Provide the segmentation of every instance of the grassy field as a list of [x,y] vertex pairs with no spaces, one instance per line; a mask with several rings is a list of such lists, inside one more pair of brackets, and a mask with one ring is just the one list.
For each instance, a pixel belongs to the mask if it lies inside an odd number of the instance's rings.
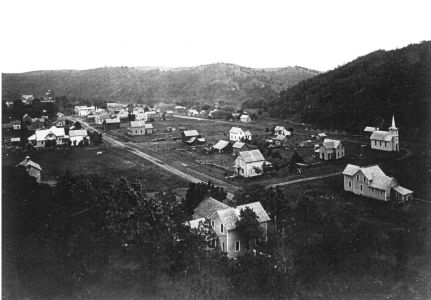
[[[66,171],[70,171],[77,174],[83,174],[87,175],[94,174],[105,176],[112,180],[116,180],[120,177],[127,177],[139,180],[148,187],[149,191],[171,188],[184,187],[189,183],[175,176],[166,172],[143,159],[124,151],[120,151],[116,148],[104,146],[100,147],[91,146],[82,148],[76,147],[69,149],[55,151],[44,149],[40,151],[32,151],[20,154],[14,153],[2,153],[2,163],[5,165],[15,165],[23,161],[26,155],[30,156],[31,160],[39,164],[42,169],[42,181],[55,181],[55,179]],[[101,156],[95,154],[100,151],[104,152]]]

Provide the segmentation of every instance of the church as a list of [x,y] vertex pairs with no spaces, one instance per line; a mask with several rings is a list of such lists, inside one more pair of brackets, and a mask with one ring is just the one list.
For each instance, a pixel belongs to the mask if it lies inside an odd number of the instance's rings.
[[383,131],[377,130],[373,131],[370,138],[371,142],[371,148],[374,149],[386,151],[399,151],[399,141],[398,128],[395,127],[395,122],[394,115],[392,119],[392,124],[390,128],[389,126],[389,131]]

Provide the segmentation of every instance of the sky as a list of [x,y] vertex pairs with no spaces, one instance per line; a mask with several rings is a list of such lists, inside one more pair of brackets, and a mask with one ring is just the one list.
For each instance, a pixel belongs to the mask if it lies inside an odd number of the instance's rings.
[[425,1],[333,1],[327,0],[311,1],[222,1],[190,1],[186,0],[166,1],[161,0],[147,1],[80,1],[26,1],[0,1],[0,72],[5,73],[16,73],[39,70],[78,69],[89,69],[107,66],[153,66],[176,67],[195,66],[220,62],[231,63],[254,68],[266,68],[300,66],[321,71],[330,70],[376,50],[392,50],[425,40],[431,40],[431,6]]

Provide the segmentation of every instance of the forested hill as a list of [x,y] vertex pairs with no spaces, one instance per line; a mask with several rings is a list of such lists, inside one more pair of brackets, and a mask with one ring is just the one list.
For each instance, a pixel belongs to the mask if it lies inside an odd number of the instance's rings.
[[57,96],[65,95],[69,98],[73,97],[85,99],[103,99],[111,102],[137,102],[150,104],[161,102],[180,102],[184,104],[190,104],[196,102],[217,102],[221,100],[235,104],[247,99],[259,100],[276,98],[280,91],[301,81],[319,74],[319,72],[299,67],[291,67],[275,69],[253,69],[232,64],[219,63],[194,67],[172,69],[168,68],[138,67],[134,68],[120,67],[112,68],[108,67],[88,70],[39,71],[16,74],[2,74],[3,88],[3,100],[13,101],[17,94],[32,94],[39,97],[45,94],[48,89],[53,90]]
[[381,125],[381,119],[375,124],[376,119],[380,117],[386,120],[382,128],[387,129],[390,124],[392,114],[396,113],[396,126],[412,133],[418,133],[425,129],[430,129],[431,105],[431,41],[425,41],[418,44],[413,44],[401,49],[389,51],[379,50],[366,55],[333,70],[304,81],[280,93],[280,97],[269,103],[269,111],[272,116],[283,118],[291,118],[299,121],[322,126],[362,131],[365,125]]

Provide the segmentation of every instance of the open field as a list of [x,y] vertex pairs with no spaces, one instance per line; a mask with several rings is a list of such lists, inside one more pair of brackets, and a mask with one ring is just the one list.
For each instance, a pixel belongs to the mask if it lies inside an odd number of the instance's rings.
[[[155,191],[170,188],[185,187],[189,183],[180,178],[156,167],[152,164],[130,153],[111,147],[104,146],[100,147],[91,146],[82,148],[76,147],[69,149],[55,151],[44,149],[40,151],[32,151],[20,154],[14,153],[2,153],[2,163],[5,165],[15,165],[24,160],[25,156],[29,155],[31,159],[40,165],[42,169],[42,181],[51,182],[66,171],[70,171],[77,174],[83,174],[87,175],[96,174],[104,176],[112,180],[116,180],[120,177],[127,177],[138,180],[148,187],[148,191]],[[102,155],[95,155],[99,151],[103,151]]]

